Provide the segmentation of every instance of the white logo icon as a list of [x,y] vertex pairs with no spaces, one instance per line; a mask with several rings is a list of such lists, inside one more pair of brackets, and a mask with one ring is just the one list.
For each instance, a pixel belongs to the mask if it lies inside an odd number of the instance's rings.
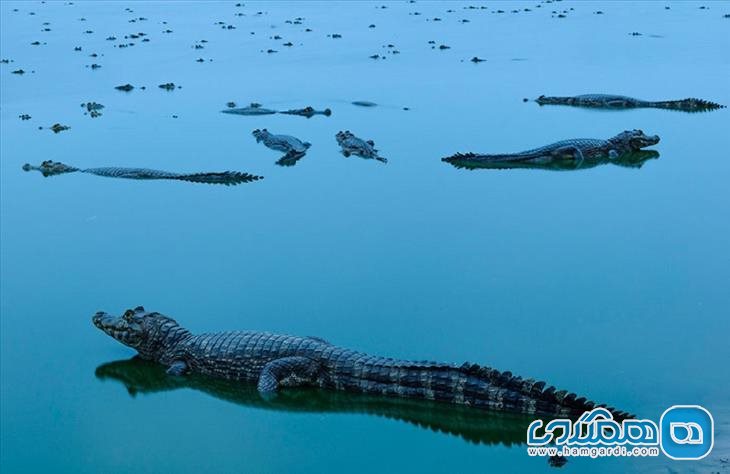
[[[671,422],[669,428],[671,438],[674,443],[683,445],[687,444],[692,445],[700,445],[704,443],[703,435],[703,431],[699,424],[692,422]],[[681,435],[685,435],[682,438]]]

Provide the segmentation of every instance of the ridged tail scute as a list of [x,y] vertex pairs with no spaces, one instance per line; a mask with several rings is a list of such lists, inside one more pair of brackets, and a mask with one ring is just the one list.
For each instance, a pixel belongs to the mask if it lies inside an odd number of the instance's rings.
[[699,112],[715,110],[725,108],[724,105],[703,99],[693,98],[687,98],[682,100],[662,101],[656,102],[657,107],[660,108],[679,110],[687,112]]
[[442,158],[442,162],[447,162],[453,164],[457,164],[459,161],[471,159],[479,155],[473,153],[457,153],[447,157]]
[[631,414],[602,404],[600,405],[565,390],[558,390],[553,386],[546,387],[546,382],[514,376],[510,371],[501,372],[495,369],[466,362],[459,368],[464,374],[484,380],[493,386],[509,390],[529,398],[535,401],[535,412],[558,415],[579,416],[584,412],[599,407],[605,408],[611,412],[617,421],[635,417]]
[[212,184],[220,184],[229,186],[256,181],[263,179],[263,176],[258,176],[243,172],[226,171],[224,172],[198,173],[182,175],[174,179],[190,182]]

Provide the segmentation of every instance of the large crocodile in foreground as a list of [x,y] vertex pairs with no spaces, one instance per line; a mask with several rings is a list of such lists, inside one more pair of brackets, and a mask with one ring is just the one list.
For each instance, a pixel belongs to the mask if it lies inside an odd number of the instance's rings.
[[596,139],[584,138],[564,140],[537,148],[515,153],[497,154],[458,153],[441,159],[448,163],[494,164],[506,164],[525,163],[539,165],[543,165],[562,160],[573,160],[578,166],[586,160],[617,159],[627,153],[634,152],[646,147],[654,145],[660,141],[659,137],[646,135],[640,130],[628,130],[608,139]]
[[553,171],[571,171],[584,170],[603,165],[613,165],[625,168],[633,168],[638,169],[642,167],[646,161],[659,158],[660,154],[655,150],[638,150],[622,154],[614,159],[602,157],[577,161],[571,156],[565,157],[558,156],[553,159],[542,162],[518,161],[474,161],[464,155],[463,159],[454,156],[448,162],[456,168],[473,170],[480,169],[504,170],[511,169],[535,169]]
[[[283,387],[318,387],[324,389],[426,400],[478,408],[535,415],[576,417],[595,407],[595,403],[563,390],[559,391],[552,387],[545,389],[545,383],[519,377],[475,364],[456,365],[425,361],[412,361],[378,357],[338,347],[318,338],[280,335],[263,332],[223,332],[194,335],[171,318],[156,312],[148,312],[140,306],[117,317],[99,311],[92,319],[94,325],[118,341],[136,350],[142,358],[166,365],[168,374],[177,375],[196,373],[233,381],[256,383],[261,395],[270,396]],[[616,419],[624,419],[632,415],[608,407]]]
[[652,108],[667,109],[688,112],[693,112],[710,111],[725,107],[723,105],[713,102],[695,98],[689,98],[677,100],[655,101],[648,101],[620,95],[602,94],[588,94],[584,95],[561,97],[542,95],[535,100],[540,105],[563,105],[594,108],[617,109],[646,108]]
[[106,177],[145,180],[175,180],[199,183],[213,184],[234,185],[263,179],[263,177],[241,172],[230,171],[218,172],[186,173],[178,173],[142,168],[131,168],[107,167],[81,169],[58,162],[48,160],[42,162],[38,167],[26,163],[22,168],[26,171],[38,170],[46,177],[75,172],[92,174]]

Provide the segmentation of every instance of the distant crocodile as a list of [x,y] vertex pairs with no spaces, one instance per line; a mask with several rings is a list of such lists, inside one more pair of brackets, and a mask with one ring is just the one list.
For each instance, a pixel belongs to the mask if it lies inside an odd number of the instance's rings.
[[308,142],[304,142],[297,138],[290,135],[275,135],[264,128],[263,130],[257,129],[250,133],[256,138],[256,143],[263,142],[266,147],[279,151],[284,152],[284,156],[278,161],[286,161],[297,160],[304,156],[309,148],[313,145]]
[[643,108],[655,108],[675,110],[687,112],[693,112],[710,111],[725,107],[723,105],[713,102],[695,98],[688,98],[679,100],[657,101],[647,101],[626,96],[605,94],[588,94],[568,97],[554,97],[542,95],[535,100],[540,105],[564,105],[593,108],[620,109]]
[[235,185],[263,179],[263,177],[236,171],[192,173],[185,174],[142,168],[131,168],[109,167],[81,169],[58,162],[48,160],[43,162],[38,166],[27,164],[23,165],[23,170],[27,171],[38,170],[46,177],[75,172],[92,174],[106,177],[145,180],[175,180],[211,184]]
[[354,155],[367,159],[374,159],[387,164],[387,159],[378,155],[378,150],[374,146],[374,142],[371,140],[364,140],[357,137],[349,131],[341,131],[336,134],[336,139],[342,150],[342,154],[346,157]]
[[517,153],[499,154],[491,154],[459,153],[441,159],[448,163],[496,164],[504,164],[525,163],[539,165],[545,165],[562,160],[574,160],[579,167],[585,160],[592,161],[606,158],[616,159],[623,155],[656,144],[661,140],[655,135],[651,136],[645,135],[642,130],[628,130],[608,139],[588,139],[584,138],[564,140],[541,147]]
[[317,110],[310,106],[308,106],[301,109],[291,109],[279,112],[279,113],[289,115],[294,115],[303,116],[307,118],[311,118],[315,115],[319,115],[330,116],[332,113],[331,109],[327,108],[321,111]]
[[292,109],[281,111],[279,111],[262,107],[261,104],[255,103],[251,103],[249,106],[241,108],[230,107],[221,111],[222,113],[238,115],[254,116],[278,114],[293,115],[303,116],[307,118],[311,118],[315,115],[331,116],[332,112],[329,108],[319,111],[310,106],[299,109]]
[[[96,313],[92,319],[94,325],[113,338],[137,351],[140,357],[166,365],[170,375],[200,374],[240,382],[256,383],[258,391],[265,396],[272,396],[282,387],[318,387],[323,389],[434,401],[483,409],[536,415],[576,417],[597,405],[564,390],[558,391],[553,387],[544,388],[546,383],[514,376],[509,372],[500,372],[485,366],[468,363],[457,365],[425,361],[412,361],[378,357],[338,347],[318,338],[280,335],[263,332],[225,332],[194,335],[171,318],[156,312],[147,312],[142,306],[125,311],[119,318],[103,312]],[[616,420],[633,417],[627,413],[608,407]]]
[[577,162],[573,156],[561,156],[542,162],[507,160],[509,161],[476,161],[464,154],[462,159],[456,156],[447,161],[455,167],[473,170],[478,169],[492,169],[496,170],[517,169],[536,169],[554,171],[570,171],[583,170],[609,164],[627,168],[641,168],[646,161],[659,158],[660,154],[654,150],[638,150],[622,154],[616,158],[600,157]]

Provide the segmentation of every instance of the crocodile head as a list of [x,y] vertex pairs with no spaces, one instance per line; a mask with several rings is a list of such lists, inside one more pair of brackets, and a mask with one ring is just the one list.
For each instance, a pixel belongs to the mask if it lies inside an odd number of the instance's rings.
[[263,140],[268,136],[270,135],[270,131],[269,133],[267,129],[255,129],[252,133],[252,134],[256,139],[257,143]]
[[612,138],[610,141],[619,145],[623,150],[639,150],[643,148],[657,144],[660,140],[659,135],[647,135],[641,130],[635,129],[633,130],[627,130]]
[[60,162],[55,162],[51,160],[47,160],[42,162],[39,166],[34,166],[30,164],[26,163],[22,167],[24,171],[30,171],[35,170],[39,171],[46,177],[51,176],[78,171],[78,168],[73,167]]
[[[121,316],[117,317],[101,311],[96,313],[92,318],[93,324],[105,333],[123,344],[137,350],[141,357],[154,360],[163,348],[166,336],[170,333],[171,328],[178,326],[177,322],[173,319],[156,312],[147,312],[141,305],[133,309],[128,309]],[[167,326],[167,331],[163,331],[163,326]]]

